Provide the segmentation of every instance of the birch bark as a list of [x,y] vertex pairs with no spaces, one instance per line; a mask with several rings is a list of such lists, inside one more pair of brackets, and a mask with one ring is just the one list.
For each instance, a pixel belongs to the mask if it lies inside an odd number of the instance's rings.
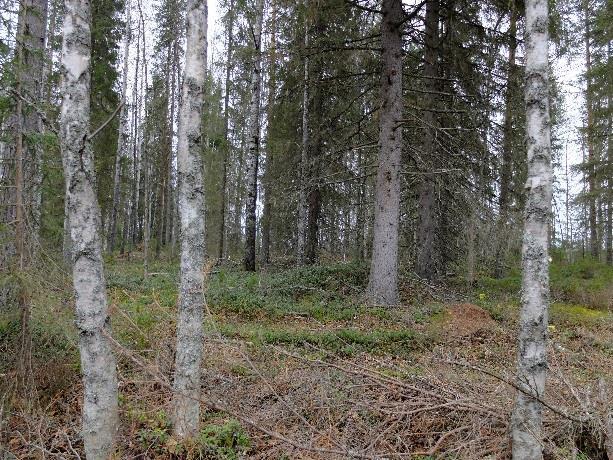
[[520,460],[542,459],[542,404],[536,399],[543,396],[545,385],[547,362],[546,356],[549,289],[548,227],[551,220],[552,180],[548,75],[548,0],[528,0],[526,5],[525,52],[525,92],[528,165],[528,176],[526,186],[527,200],[526,204],[522,256],[523,271],[522,276],[522,303],[518,347],[518,384],[523,391],[518,392],[511,420],[511,430],[513,459]]
[[113,453],[118,421],[116,364],[107,335],[110,331],[100,233],[101,219],[95,189],[95,175],[92,149],[88,139],[90,124],[90,63],[91,59],[90,4],[84,0],[66,0],[63,28],[63,43],[61,61],[62,87],[62,101],[60,117],[60,141],[64,165],[69,219],[72,243],[73,277],[76,301],[76,325],[79,331],[79,343],[84,390],[83,415],[83,439],[87,458],[105,460]]
[[251,97],[249,109],[249,136],[248,149],[246,153],[246,168],[247,191],[246,214],[246,231],[244,264],[247,271],[255,271],[256,259],[256,216],[257,194],[257,182],[260,144],[260,116],[261,94],[261,37],[264,1],[256,0],[256,17],[252,33],[254,52],[251,80]]
[[177,160],[181,248],[179,302],[174,388],[174,431],[178,438],[192,437],[198,433],[200,413],[200,369],[203,345],[204,252],[205,248],[203,164],[201,152],[203,94],[205,82],[207,47],[207,0],[188,0],[186,19],[186,54],[181,103],[179,115]]
[[271,223],[273,211],[273,202],[272,197],[274,188],[272,183],[274,166],[274,155],[272,145],[271,129],[274,123],[274,109],[276,85],[276,31],[277,27],[276,14],[276,5],[275,0],[271,0],[270,5],[271,10],[270,31],[271,34],[268,53],[268,71],[269,75],[268,80],[267,123],[266,156],[266,161],[263,181],[264,191],[264,197],[262,221],[262,239],[261,260],[264,265],[269,264],[270,260],[271,230]]
[[379,161],[376,182],[375,197],[373,249],[368,289],[368,295],[372,303],[386,305],[395,305],[398,301],[397,275],[399,211],[400,207],[400,173],[402,130],[398,124],[402,117],[403,104],[402,97],[402,70],[403,56],[401,27],[404,18],[401,0],[383,0],[383,16],[381,26],[382,40],[381,105],[379,131]]

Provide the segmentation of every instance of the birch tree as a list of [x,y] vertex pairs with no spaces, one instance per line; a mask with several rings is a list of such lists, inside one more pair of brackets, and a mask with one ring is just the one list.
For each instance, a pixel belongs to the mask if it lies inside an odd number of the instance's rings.
[[63,43],[61,59],[62,89],[63,97],[60,116],[60,144],[62,150],[72,247],[73,267],[73,281],[76,298],[76,325],[79,331],[79,344],[84,391],[83,412],[83,439],[87,458],[105,460],[113,453],[118,420],[116,364],[109,341],[109,321],[100,234],[101,220],[95,189],[95,177],[93,156],[89,133],[90,123],[90,70],[91,54],[90,3],[83,0],[66,0],[63,28]]
[[382,39],[381,102],[379,126],[379,161],[376,178],[374,220],[373,248],[368,289],[369,298],[373,303],[387,305],[398,304],[397,276],[399,211],[400,207],[400,171],[402,136],[402,130],[399,125],[403,112],[402,89],[402,67],[403,62],[402,35],[401,29],[404,17],[401,0],[383,0],[381,29]]
[[268,52],[268,68],[267,127],[266,150],[266,157],[265,170],[263,179],[264,193],[262,220],[262,237],[261,260],[264,265],[270,264],[271,223],[273,211],[273,188],[272,178],[274,171],[273,137],[271,134],[271,127],[274,123],[275,103],[275,94],[277,83],[276,73],[277,73],[275,66],[277,57],[276,43],[277,25],[277,8],[275,0],[271,0],[270,5],[271,10],[270,27],[270,40]]
[[518,347],[518,392],[512,416],[511,427],[513,458],[519,460],[542,459],[541,433],[542,429],[542,405],[538,399],[543,396],[545,385],[547,362],[546,356],[549,289],[548,227],[551,220],[552,178],[548,75],[548,0],[528,0],[526,4],[525,50],[525,72],[526,86],[525,91],[528,167],[528,176],[526,186],[527,200],[526,204],[522,256],[522,303]]
[[256,216],[257,194],[257,182],[260,144],[260,121],[261,89],[261,38],[264,0],[257,0],[255,13],[256,17],[252,32],[253,46],[254,53],[251,74],[251,95],[248,120],[249,128],[249,134],[248,149],[246,153],[246,161],[247,167],[246,171],[247,189],[246,216],[246,231],[244,264],[247,271],[255,271],[256,254]]
[[200,393],[200,367],[203,344],[203,312],[205,243],[203,165],[201,153],[203,93],[205,82],[207,47],[207,0],[188,0],[186,19],[186,49],[181,104],[179,115],[177,163],[179,194],[180,233],[181,237],[179,303],[174,388],[174,431],[178,438],[192,437],[198,433],[200,410],[198,400]]

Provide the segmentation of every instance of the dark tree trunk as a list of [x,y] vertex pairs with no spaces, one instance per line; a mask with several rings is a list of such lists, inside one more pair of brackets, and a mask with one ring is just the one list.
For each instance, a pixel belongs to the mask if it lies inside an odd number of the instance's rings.
[[427,93],[424,97],[424,105],[425,109],[423,114],[424,140],[422,145],[423,161],[426,170],[419,188],[418,209],[419,219],[417,233],[417,251],[416,272],[419,276],[430,280],[436,278],[441,269],[442,259],[437,235],[440,231],[440,223],[438,218],[437,199],[437,187],[434,175],[429,170],[434,167],[437,147],[437,126],[436,107],[436,97],[433,93],[437,91],[439,44],[439,0],[429,0],[426,6],[425,26],[424,81]]
[[401,0],[383,0],[383,15],[381,23],[382,43],[381,92],[381,104],[379,124],[379,161],[376,180],[373,240],[373,249],[368,289],[368,295],[372,303],[386,305],[394,305],[398,303],[398,245],[400,198],[400,180],[402,141],[402,129],[398,124],[403,114],[402,78],[403,64],[402,26],[404,17]]

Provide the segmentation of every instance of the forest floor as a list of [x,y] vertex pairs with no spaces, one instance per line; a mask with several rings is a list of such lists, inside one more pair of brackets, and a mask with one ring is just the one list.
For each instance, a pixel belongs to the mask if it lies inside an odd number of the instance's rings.
[[[107,278],[113,333],[119,363],[121,428],[117,458],[300,459],[385,458],[421,458],[496,459],[508,456],[508,421],[514,395],[515,348],[520,286],[519,271],[499,281],[481,275],[470,289],[462,279],[450,279],[443,285],[432,286],[405,273],[401,278],[402,307],[392,309],[367,307],[363,299],[368,267],[356,264],[332,264],[299,269],[275,267],[254,275],[230,268],[209,267],[205,352],[203,360],[203,428],[199,437],[188,445],[179,443],[170,435],[170,411],[178,266],[156,261],[144,279],[140,259],[107,260]],[[606,410],[613,406],[613,268],[584,260],[571,265],[558,263],[551,266],[552,296],[549,357],[551,363],[545,396],[545,453],[549,459],[606,459],[604,449]],[[17,385],[15,367],[18,356],[19,320],[9,315],[0,318],[0,364],[1,426],[0,451],[4,458],[84,458],[79,432],[81,387],[70,278],[57,266],[47,271],[25,274],[32,310],[32,353],[30,381]]]

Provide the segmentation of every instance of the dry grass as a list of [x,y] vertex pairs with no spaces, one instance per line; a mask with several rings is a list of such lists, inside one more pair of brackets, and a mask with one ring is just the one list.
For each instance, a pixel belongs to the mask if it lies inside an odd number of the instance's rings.
[[[411,326],[421,338],[413,348],[402,353],[364,349],[349,353],[307,342],[279,345],[255,341],[240,335],[227,336],[221,327],[210,327],[203,358],[203,426],[223,426],[231,419],[237,419],[248,434],[250,445],[225,451],[186,445],[181,451],[169,433],[168,416],[170,409],[174,338],[174,312],[163,303],[163,293],[148,295],[145,308],[154,321],[144,323],[117,298],[137,303],[139,292],[114,293],[113,323],[121,343],[116,344],[119,357],[121,428],[117,458],[237,458],[270,459],[425,458],[496,459],[509,457],[508,421],[514,395],[512,370],[515,357],[515,310],[494,321],[478,306],[451,307]],[[603,458],[606,410],[613,406],[611,383],[613,328],[609,317],[584,323],[578,318],[562,317],[551,332],[551,368],[544,402],[554,410],[545,409],[545,452],[548,459]],[[75,367],[70,362],[34,360],[35,393],[24,395],[12,393],[2,424],[2,446],[16,458],[84,458],[79,433],[81,387]],[[283,317],[284,326],[315,331],[318,326],[329,334],[353,321],[362,332],[375,327],[390,327],[390,319],[364,313],[353,320],[331,320],[323,324],[315,319],[288,315]],[[396,320],[412,316],[415,306],[394,312]],[[211,306],[216,323],[228,318]],[[228,317],[240,320],[233,311]]]

